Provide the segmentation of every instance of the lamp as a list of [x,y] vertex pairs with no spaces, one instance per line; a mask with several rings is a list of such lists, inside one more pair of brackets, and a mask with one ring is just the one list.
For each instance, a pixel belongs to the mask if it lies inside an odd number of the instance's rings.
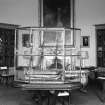
[[89,58],[88,53],[88,51],[79,51],[79,56],[80,54],[79,59],[81,59],[81,66],[84,67],[84,62],[85,64],[84,60]]

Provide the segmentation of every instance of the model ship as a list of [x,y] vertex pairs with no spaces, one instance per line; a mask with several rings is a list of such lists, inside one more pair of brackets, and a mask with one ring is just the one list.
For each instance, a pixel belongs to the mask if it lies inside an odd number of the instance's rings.
[[86,79],[87,71],[82,71],[81,68],[81,55],[77,52],[80,52],[81,51],[80,46],[80,29],[75,29],[55,28],[44,28],[38,27],[40,28],[34,27],[21,27],[23,28],[19,28],[15,31],[18,31],[18,34],[16,34],[15,44],[15,66],[16,64],[15,71],[16,69],[15,81],[22,81],[26,83],[41,84],[62,84],[66,83],[79,82],[81,83],[81,79],[84,78]]

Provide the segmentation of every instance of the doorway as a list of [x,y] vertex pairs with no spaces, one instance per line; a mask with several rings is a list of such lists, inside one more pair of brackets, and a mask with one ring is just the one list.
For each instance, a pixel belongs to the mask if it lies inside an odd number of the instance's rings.
[[96,25],[96,39],[97,45],[96,43],[97,53],[97,67],[105,67],[105,25]]
[[4,66],[9,67],[13,67],[14,65],[14,48],[15,42],[14,44],[15,34],[15,28],[18,26],[16,25],[7,24],[3,23],[0,23],[0,67]]

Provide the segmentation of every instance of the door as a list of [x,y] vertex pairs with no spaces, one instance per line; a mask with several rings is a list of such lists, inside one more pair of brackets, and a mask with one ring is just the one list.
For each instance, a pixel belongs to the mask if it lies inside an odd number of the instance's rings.
[[14,33],[15,35],[15,30],[14,29],[10,29],[0,28],[0,66],[2,66],[13,67],[14,65],[14,35],[15,37]]
[[96,30],[97,36],[97,66],[100,67],[105,67],[105,29],[98,29]]

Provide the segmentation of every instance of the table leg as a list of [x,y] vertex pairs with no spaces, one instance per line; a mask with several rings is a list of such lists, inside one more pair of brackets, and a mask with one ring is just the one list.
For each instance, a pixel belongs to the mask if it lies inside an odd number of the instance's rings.
[[50,94],[48,90],[48,101],[47,105],[50,105]]
[[68,104],[69,105],[71,104],[71,92],[69,90],[69,93]]
[[102,84],[102,92],[105,92],[105,79]]
[[71,91],[69,89],[69,96],[68,101],[68,105],[75,105],[71,103]]
[[56,102],[57,96],[59,92],[60,91],[55,91],[54,95],[53,93],[52,101],[51,105],[56,105]]

